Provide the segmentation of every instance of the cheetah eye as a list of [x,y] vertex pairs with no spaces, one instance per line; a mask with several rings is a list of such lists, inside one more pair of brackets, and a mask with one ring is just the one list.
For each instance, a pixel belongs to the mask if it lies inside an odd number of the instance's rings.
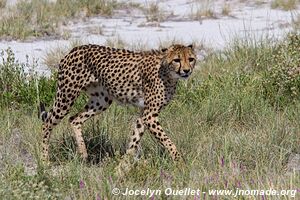
[[195,59],[193,58],[189,58],[189,62],[193,62]]
[[180,61],[180,59],[179,58],[172,60],[177,63],[181,62]]

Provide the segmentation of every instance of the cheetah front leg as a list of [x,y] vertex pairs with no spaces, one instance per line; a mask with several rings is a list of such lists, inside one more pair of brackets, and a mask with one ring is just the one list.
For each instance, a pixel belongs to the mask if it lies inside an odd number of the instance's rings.
[[117,177],[121,178],[121,179],[132,169],[133,165],[134,162],[135,164],[135,158],[138,158],[139,155],[140,141],[144,133],[144,125],[141,117],[139,117],[136,121],[133,128],[133,132],[130,138],[130,142],[126,151],[126,153],[119,164],[115,169]]
[[143,120],[144,123],[150,131],[151,134],[154,135],[154,136],[161,145],[168,150],[173,160],[176,161],[182,160],[181,154],[177,151],[177,149],[175,145],[163,130],[157,118],[158,113],[150,113],[146,115],[144,115]]

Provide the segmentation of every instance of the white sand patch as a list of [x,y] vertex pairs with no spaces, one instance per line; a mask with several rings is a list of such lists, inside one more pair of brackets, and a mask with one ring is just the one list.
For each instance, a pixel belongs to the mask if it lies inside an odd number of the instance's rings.
[[[137,42],[145,45],[149,48],[157,48],[163,42],[170,40],[180,41],[187,44],[197,41],[201,41],[213,48],[223,48],[232,38],[239,37],[243,38],[250,37],[260,38],[266,35],[277,37],[283,36],[293,28],[291,26],[293,18],[300,10],[289,12],[270,8],[270,1],[266,1],[267,3],[260,5],[253,3],[240,3],[240,1],[230,1],[230,16],[223,16],[220,14],[225,1],[216,0],[213,5],[209,5],[216,14],[217,19],[211,19],[191,20],[191,12],[204,5],[199,4],[200,1],[180,0],[164,0],[157,3],[163,12],[168,16],[167,21],[156,23],[148,22],[143,12],[137,9],[123,10],[117,11],[115,15],[111,18],[99,17],[93,17],[77,23],[71,22],[63,28],[71,32],[71,36],[69,40],[40,40],[28,42],[10,41],[1,41],[0,45],[0,49],[4,49],[11,47],[17,58],[20,62],[26,62],[26,55],[29,55],[29,63],[36,59],[38,63],[37,71],[40,73],[49,73],[49,71],[42,61],[46,54],[47,50],[60,46],[68,45],[74,39],[82,40],[86,43],[93,43],[103,45],[108,39],[114,40],[118,37],[127,44],[134,46]],[[158,2],[155,0],[134,0],[131,2],[137,2],[146,7],[152,2]]]

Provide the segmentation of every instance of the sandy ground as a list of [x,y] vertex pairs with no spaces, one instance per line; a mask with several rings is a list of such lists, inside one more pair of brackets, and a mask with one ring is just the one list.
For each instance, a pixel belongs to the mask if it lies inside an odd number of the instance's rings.
[[[71,37],[67,40],[33,40],[24,42],[16,41],[1,41],[0,45],[0,49],[6,49],[10,46],[20,62],[25,62],[28,54],[29,63],[37,62],[38,65],[37,70],[40,74],[49,74],[49,69],[42,63],[48,50],[55,48],[66,46],[73,40],[79,40],[85,43],[93,43],[103,45],[108,40],[115,40],[120,39],[131,46],[137,45],[144,46],[148,48],[157,48],[161,44],[173,40],[188,44],[193,42],[202,43],[210,47],[218,49],[223,48],[228,42],[234,38],[254,37],[258,39],[264,36],[280,37],[291,30],[293,18],[299,13],[300,9],[295,10],[290,12],[277,9],[271,9],[269,0],[262,4],[251,3],[251,1],[244,3],[237,0],[226,1],[216,0],[213,4],[205,5],[198,3],[202,1],[180,0],[165,0],[161,1],[151,0],[131,0],[140,4],[144,7],[150,6],[151,2],[158,3],[165,19],[160,22],[151,22],[147,21],[147,16],[139,9],[127,9],[117,10],[111,18],[101,17],[93,17],[82,20],[71,21],[61,29],[69,32]],[[215,13],[215,18],[204,18],[195,20],[190,17],[202,6],[209,6]],[[223,8],[226,2],[230,9],[229,17],[221,14]],[[12,5],[16,0],[10,2]]]

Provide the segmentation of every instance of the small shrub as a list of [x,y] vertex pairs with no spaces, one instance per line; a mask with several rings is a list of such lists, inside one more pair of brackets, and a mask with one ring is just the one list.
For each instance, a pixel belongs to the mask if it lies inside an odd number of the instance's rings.
[[284,42],[278,46],[271,58],[272,62],[268,64],[268,68],[263,77],[264,81],[264,90],[266,98],[269,99],[272,104],[285,105],[286,103],[293,102],[299,100],[300,94],[300,34],[290,34]]
[[25,69],[34,69],[34,66],[31,66],[28,62],[24,64],[19,63],[15,58],[14,54],[10,48],[6,50],[1,52],[2,62],[0,65],[0,91],[2,91],[0,94],[0,107],[4,106],[13,107],[18,107],[22,105],[26,105],[28,107],[32,107],[33,105],[37,105],[38,101],[42,101],[48,104],[53,100],[54,94],[56,86],[56,80],[54,79],[55,73],[49,78],[43,77],[39,77],[36,73],[32,72],[33,70],[25,71]]

